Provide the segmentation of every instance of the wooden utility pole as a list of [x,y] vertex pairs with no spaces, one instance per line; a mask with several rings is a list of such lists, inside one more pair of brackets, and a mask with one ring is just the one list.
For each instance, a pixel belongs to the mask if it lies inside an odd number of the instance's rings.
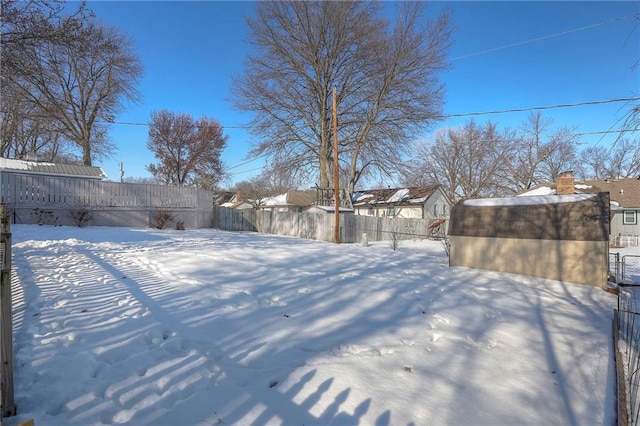
[[337,121],[337,112],[336,89],[334,86],[333,91],[333,127],[334,141],[333,145],[334,149],[334,189],[335,211],[334,234],[334,242],[339,245],[340,241],[340,231],[339,227],[340,217],[340,212],[339,208],[340,204],[339,187],[339,173],[338,150]]
[[0,393],[1,405],[0,419],[11,416],[16,415],[16,408],[14,402],[13,354],[12,302],[11,281],[11,243],[10,220],[4,205],[0,205],[0,325]]

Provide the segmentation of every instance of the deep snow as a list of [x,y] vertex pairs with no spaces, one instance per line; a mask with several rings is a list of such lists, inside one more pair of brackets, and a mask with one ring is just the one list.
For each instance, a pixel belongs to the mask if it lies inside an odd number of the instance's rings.
[[449,266],[440,241],[402,241],[398,251],[392,251],[389,243],[377,243],[366,248],[351,244],[340,245],[275,236],[209,230],[161,230],[89,227],[85,228],[15,225],[13,229],[15,387],[19,416],[4,421],[7,426],[32,417],[38,426],[119,424],[152,425],[195,425],[234,424],[339,425],[613,424],[615,417],[614,371],[611,330],[615,296],[600,289],[516,275]]

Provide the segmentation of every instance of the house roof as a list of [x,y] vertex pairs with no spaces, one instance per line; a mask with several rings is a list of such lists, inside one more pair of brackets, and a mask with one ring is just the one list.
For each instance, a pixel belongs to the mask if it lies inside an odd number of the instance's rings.
[[[328,206],[320,205],[312,205],[314,206],[310,206],[307,210],[304,210],[308,212],[311,211],[317,211],[317,210],[328,213],[335,213],[335,206],[333,205]],[[340,206],[339,208],[339,212],[352,213],[354,212],[354,210],[346,207]]]
[[2,158],[0,156],[0,171],[9,171],[18,173],[33,174],[68,177],[77,177],[95,179],[103,179],[108,178],[106,174],[100,167],[80,165],[62,164]]
[[313,198],[311,194],[301,191],[292,191],[273,197],[262,198],[261,207],[273,208],[274,207],[307,207],[313,204]]
[[[624,178],[622,179],[592,180],[580,181],[576,181],[574,185],[574,192],[578,194],[584,194],[604,192],[608,192],[611,201],[624,208],[640,208],[640,178]],[[526,192],[519,195],[520,196],[549,195],[556,195],[556,183],[552,184],[545,184],[539,185]]]
[[240,200],[238,201],[232,201],[226,202],[221,204],[221,207],[224,207],[232,209],[236,209],[253,208],[253,207],[250,203]]
[[233,202],[235,197],[236,197],[236,193],[232,191],[219,191],[215,193],[214,198],[214,204],[218,205],[222,205],[226,203],[231,203]]
[[431,186],[423,186],[404,188],[391,188],[356,191],[353,196],[353,206],[376,205],[409,205],[422,204],[438,190],[439,185],[433,185]]

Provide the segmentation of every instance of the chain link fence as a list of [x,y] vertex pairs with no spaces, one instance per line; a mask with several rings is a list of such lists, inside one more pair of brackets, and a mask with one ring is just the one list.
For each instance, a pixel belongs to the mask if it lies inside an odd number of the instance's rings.
[[624,255],[621,259],[620,265],[621,269],[621,281],[629,281],[637,283],[640,283],[640,255]]

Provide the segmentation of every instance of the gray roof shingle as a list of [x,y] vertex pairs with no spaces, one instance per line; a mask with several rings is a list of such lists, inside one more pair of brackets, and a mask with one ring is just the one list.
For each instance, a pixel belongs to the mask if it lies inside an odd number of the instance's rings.
[[0,158],[0,171],[9,171],[19,173],[47,175],[52,176],[75,177],[94,179],[105,179],[107,176],[101,167],[69,164],[61,164],[45,162],[39,162],[2,158]]

